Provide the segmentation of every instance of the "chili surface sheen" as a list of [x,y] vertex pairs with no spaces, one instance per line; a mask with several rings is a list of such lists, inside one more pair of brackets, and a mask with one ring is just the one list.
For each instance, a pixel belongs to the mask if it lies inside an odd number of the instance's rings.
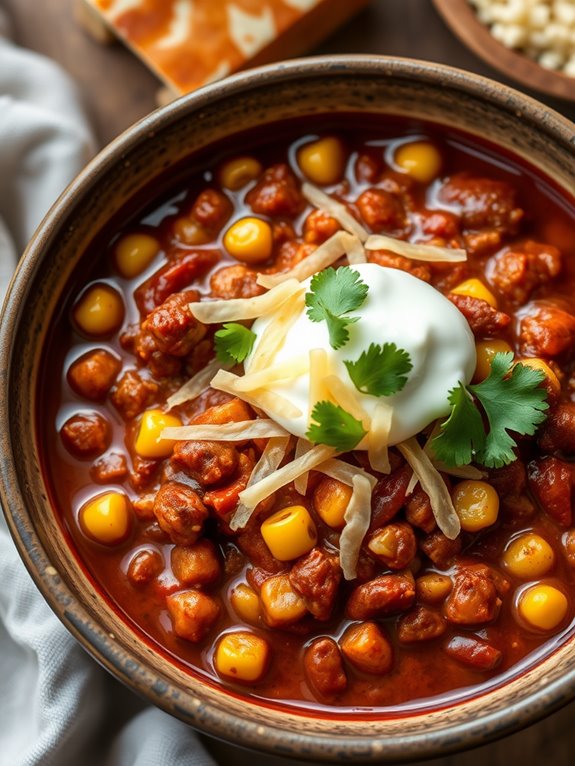
[[[57,514],[74,550],[103,595],[152,643],[182,667],[243,694],[299,707],[384,712],[392,708],[438,706],[479,691],[528,666],[557,645],[572,628],[574,615],[575,541],[572,513],[575,442],[572,361],[575,344],[575,211],[573,201],[521,161],[484,142],[431,124],[377,117],[341,115],[289,122],[246,134],[193,157],[112,220],[86,252],[70,283],[44,352],[38,426],[45,476]],[[231,299],[262,294],[255,274],[286,271],[339,229],[338,222],[311,207],[300,191],[307,167],[314,183],[343,202],[370,232],[468,250],[467,263],[424,263],[383,251],[369,252],[369,261],[410,272],[450,297],[468,321],[477,342],[479,380],[487,374],[494,352],[512,350],[517,359],[535,359],[544,372],[550,410],[534,437],[519,437],[516,462],[487,472],[482,480],[495,490],[473,513],[477,528],[449,541],[438,529],[426,495],[418,484],[408,495],[411,471],[398,452],[391,448],[391,474],[376,476],[370,532],[363,542],[356,581],[344,582],[338,563],[338,541],[349,488],[337,481],[313,471],[304,497],[290,484],[261,505],[246,529],[232,532],[228,523],[265,442],[178,442],[162,456],[147,456],[142,421],[162,414],[166,399],[214,357],[214,326],[201,326],[186,306],[205,297]],[[317,541],[296,559],[278,561],[259,532],[262,522],[277,510],[303,505],[316,527]],[[211,389],[169,413],[185,425],[196,417],[209,424],[257,417],[251,408],[228,395]],[[248,255],[226,237],[233,223],[249,216],[265,223],[270,242],[256,229]],[[304,148],[325,137],[311,166],[304,160]],[[353,452],[344,459],[370,471],[365,453]],[[445,476],[453,494],[465,494],[461,478]],[[254,642],[246,660],[233,636]],[[216,657],[222,638],[232,635],[230,645]],[[104,516],[97,501],[110,491]]]

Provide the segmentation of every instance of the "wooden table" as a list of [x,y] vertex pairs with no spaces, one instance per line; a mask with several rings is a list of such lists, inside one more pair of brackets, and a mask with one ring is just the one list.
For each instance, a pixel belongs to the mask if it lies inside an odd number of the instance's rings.
[[[106,143],[155,107],[156,80],[133,56],[120,46],[104,48],[85,36],[72,19],[73,0],[51,0],[42,3],[35,0],[3,0],[13,18],[16,38],[20,43],[49,56],[61,63],[78,82],[102,144]],[[428,59],[467,69],[500,80],[502,76],[479,60],[452,36],[427,0],[373,0],[370,6],[314,53],[375,53]],[[473,751],[428,762],[437,766],[530,766],[541,761],[556,766],[570,766],[575,760],[575,702],[540,723],[494,744]],[[207,739],[206,744],[221,764],[239,766],[290,766],[294,761],[258,755]],[[547,103],[575,120],[575,106],[547,99]]]

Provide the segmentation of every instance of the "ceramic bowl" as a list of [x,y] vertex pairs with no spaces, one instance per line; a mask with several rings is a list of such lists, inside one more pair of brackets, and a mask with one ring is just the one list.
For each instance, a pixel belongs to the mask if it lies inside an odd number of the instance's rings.
[[0,328],[1,405],[0,409],[1,497],[10,528],[22,557],[41,592],[66,627],[105,668],[151,702],[201,730],[234,743],[279,754],[321,761],[392,761],[422,758],[480,744],[534,722],[575,697],[574,636],[520,675],[501,680],[483,695],[434,710],[382,718],[343,714],[302,713],[241,698],[198,677],[184,673],[155,651],[107,602],[95,588],[60,530],[39,465],[36,394],[41,353],[52,317],[57,312],[67,280],[89,242],[117,211],[162,173],[201,147],[247,128],[290,117],[328,111],[336,124],[338,112],[390,113],[435,121],[485,137],[526,159],[567,190],[575,188],[575,130],[567,120],[526,96],[481,77],[435,64],[379,57],[344,56],[294,61],[253,70],[208,87],[167,106],[145,118],[110,145],[77,178],[52,208],[28,247],[9,290]]

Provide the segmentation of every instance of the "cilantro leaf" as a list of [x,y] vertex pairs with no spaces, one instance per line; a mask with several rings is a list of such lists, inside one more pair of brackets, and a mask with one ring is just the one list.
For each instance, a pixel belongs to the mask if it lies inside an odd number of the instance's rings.
[[362,423],[340,407],[328,401],[320,401],[314,406],[311,416],[311,424],[306,434],[306,439],[315,444],[323,444],[333,447],[339,452],[346,452],[352,450],[367,433]]
[[407,381],[407,375],[413,367],[409,354],[404,350],[399,348],[393,343],[386,343],[382,346],[372,343],[366,351],[362,352],[357,361],[343,361],[355,386],[360,392],[376,396],[388,396],[402,390]]
[[343,267],[336,269],[330,267],[314,275],[310,284],[310,292],[306,293],[305,302],[308,308],[307,315],[311,321],[316,322],[327,321],[330,343],[334,349],[341,348],[349,339],[348,325],[356,322],[358,318],[345,316],[349,312],[359,308],[367,296],[368,286],[362,281],[359,273],[349,267]]
[[461,383],[449,392],[449,402],[452,407],[451,415],[441,426],[441,432],[431,441],[431,446],[437,459],[450,466],[462,466],[472,462],[475,453],[483,449],[485,442],[485,432],[482,417],[465,386]]
[[544,373],[519,363],[513,366],[513,353],[497,353],[492,360],[490,375],[480,383],[469,387],[484,409],[489,423],[489,430],[486,436],[484,449],[480,455],[480,460],[485,466],[496,468],[516,460],[513,450],[516,444],[509,431],[524,435],[533,435],[538,425],[546,419],[545,412],[549,406],[546,400],[548,394],[541,385],[545,378]]
[[222,328],[215,333],[214,340],[216,355],[219,360],[225,364],[231,364],[243,362],[252,350],[257,335],[249,329],[239,323],[231,323],[225,323]]

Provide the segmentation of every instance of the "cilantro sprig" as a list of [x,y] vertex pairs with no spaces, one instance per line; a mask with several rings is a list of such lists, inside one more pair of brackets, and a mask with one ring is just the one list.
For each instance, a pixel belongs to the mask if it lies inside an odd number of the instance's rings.
[[320,401],[314,406],[311,416],[311,423],[305,437],[314,444],[322,444],[333,447],[339,452],[346,452],[352,450],[367,433],[362,423],[342,408],[328,401]]
[[490,375],[479,384],[465,386],[462,382],[449,392],[449,399],[452,409],[450,416],[441,426],[441,433],[430,442],[436,458],[449,465],[458,466],[468,464],[473,460],[489,468],[497,468],[512,462],[517,458],[513,451],[517,444],[510,432],[522,435],[533,435],[538,425],[546,419],[547,401],[547,392],[541,385],[545,378],[544,373],[520,363],[513,366],[513,353],[496,353],[492,361]]
[[326,321],[328,328],[330,345],[337,350],[346,344],[349,339],[348,325],[358,322],[359,317],[350,317],[348,313],[359,308],[365,300],[368,292],[368,286],[362,281],[359,273],[349,267],[341,267],[337,269],[330,267],[314,275],[310,284],[310,290],[305,297],[305,303],[308,308],[307,315],[311,321],[316,322]]
[[389,396],[403,389],[407,381],[407,376],[413,366],[408,352],[399,348],[393,343],[386,343],[382,346],[372,343],[367,350],[362,352],[357,361],[344,361],[350,377],[358,391],[375,396]]
[[231,322],[223,324],[222,328],[215,333],[214,340],[216,355],[219,360],[225,364],[233,364],[243,362],[252,350],[256,338],[256,334],[241,324]]

